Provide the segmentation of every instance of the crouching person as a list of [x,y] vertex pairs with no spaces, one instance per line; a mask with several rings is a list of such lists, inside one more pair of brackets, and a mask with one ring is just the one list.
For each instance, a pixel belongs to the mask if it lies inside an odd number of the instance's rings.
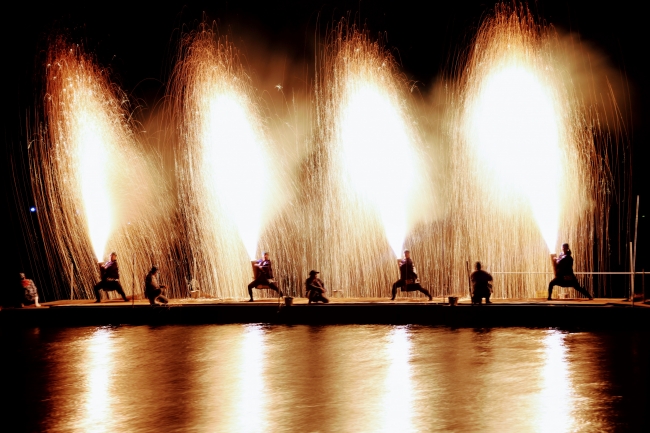
[[165,286],[159,284],[158,277],[158,269],[156,266],[152,266],[151,270],[147,275],[145,279],[145,295],[149,301],[151,305],[168,304],[168,299],[162,295],[163,291],[162,290]]
[[37,307],[40,307],[38,294],[37,289],[34,283],[31,279],[26,279],[25,274],[23,273],[19,273],[22,291],[22,305],[29,305],[33,304]]
[[326,290],[325,290],[323,282],[317,277],[318,271],[312,270],[309,275],[309,277],[306,281],[306,292],[308,299],[308,303],[317,302],[329,303],[329,299],[325,296]]
[[489,273],[483,270],[480,262],[475,262],[475,271],[471,274],[470,278],[472,285],[473,292],[472,295],[472,304],[482,304],[482,298],[486,298],[486,304],[491,304],[490,298],[492,293],[491,289],[493,278]]

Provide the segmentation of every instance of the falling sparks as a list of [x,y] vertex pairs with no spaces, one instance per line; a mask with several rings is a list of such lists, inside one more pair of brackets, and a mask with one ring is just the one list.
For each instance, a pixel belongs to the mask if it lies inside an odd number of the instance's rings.
[[[268,248],[281,289],[297,295],[309,270],[319,269],[329,289],[351,297],[386,297],[399,273],[394,261],[405,245],[412,250],[422,284],[436,296],[466,293],[466,261],[482,260],[489,271],[550,271],[548,255],[563,240],[572,244],[577,271],[594,267],[593,239],[606,246],[609,174],[594,137],[599,125],[595,112],[587,109],[558,52],[560,47],[551,29],[538,25],[524,7],[499,6],[485,19],[458,74],[446,83],[446,105],[433,120],[442,126],[434,144],[423,128],[433,116],[414,100],[414,84],[406,79],[388,50],[366,32],[342,22],[328,35],[317,62],[313,93],[305,99],[305,126],[286,121],[266,106],[252,74],[243,65],[233,44],[204,25],[184,36],[161,120],[170,126],[159,146],[173,156],[166,170],[156,165],[160,157],[133,131],[155,131],[134,122],[127,99],[82,50],[59,43],[52,48],[47,61],[43,127],[30,150],[34,204],[51,266],[65,282],[73,281],[79,296],[90,297],[98,275],[96,263],[112,250],[117,250],[124,286],[137,291],[150,265],[156,263],[172,286],[170,296],[186,296],[188,280],[205,295],[221,298],[244,298],[251,276],[250,259]],[[548,284],[548,274],[516,275],[495,277],[494,298],[534,297]],[[304,151],[290,153],[270,129],[273,121],[292,132],[304,128]],[[267,86],[280,98],[288,92],[275,80]]]
[[242,296],[251,277],[249,261],[255,257],[266,210],[270,207],[269,194],[273,183],[270,156],[256,96],[232,44],[219,38],[210,30],[187,35],[185,48],[176,70],[174,88],[182,104],[177,108],[183,114],[181,129],[185,157],[180,181],[185,204],[185,216],[190,226],[190,243],[193,259],[202,270],[198,278],[205,289],[217,291],[223,296],[233,297]]

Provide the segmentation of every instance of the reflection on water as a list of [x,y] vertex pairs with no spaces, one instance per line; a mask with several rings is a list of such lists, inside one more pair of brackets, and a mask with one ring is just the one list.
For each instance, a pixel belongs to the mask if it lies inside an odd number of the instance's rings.
[[241,361],[238,366],[238,383],[236,387],[239,394],[236,405],[237,421],[231,431],[244,432],[258,432],[266,430],[265,415],[267,410],[265,397],[266,393],[264,379],[265,353],[264,330],[259,326],[246,326],[242,337],[241,350]]
[[115,408],[111,403],[111,398],[115,397],[111,392],[111,381],[115,365],[115,361],[112,356],[113,352],[113,343],[109,329],[98,329],[86,342],[87,352],[85,356],[84,368],[79,372],[85,378],[82,380],[84,396],[81,397],[84,402],[85,413],[83,417],[83,424],[79,426],[83,431],[94,431],[98,432],[109,431],[106,427],[110,420],[111,414]]
[[0,329],[0,343],[5,351],[3,393],[12,397],[0,408],[2,419],[16,419],[26,431],[244,432],[279,431],[319,432],[430,431],[643,431],[650,333],[577,333],[532,329],[457,330],[406,326],[325,326],[214,325],[208,326],[123,327],[22,330]]
[[545,356],[544,365],[541,371],[542,383],[542,390],[539,396],[539,417],[536,428],[539,432],[556,432],[573,431],[573,420],[571,410],[575,407],[571,379],[568,369],[566,353],[566,347],[564,342],[566,335],[557,331],[549,331],[543,341]]
[[383,431],[390,432],[408,432],[413,431],[412,418],[413,402],[414,398],[411,380],[410,349],[411,344],[408,327],[396,327],[389,332],[386,346],[387,358],[387,369],[383,392],[384,400],[381,410],[382,420],[380,426]]

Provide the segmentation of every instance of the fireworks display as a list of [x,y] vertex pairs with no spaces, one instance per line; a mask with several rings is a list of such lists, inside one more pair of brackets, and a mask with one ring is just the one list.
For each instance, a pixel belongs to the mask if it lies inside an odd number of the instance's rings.
[[177,111],[180,115],[180,160],[179,181],[184,219],[188,227],[188,242],[192,259],[192,270],[200,286],[209,293],[224,297],[245,296],[245,289],[251,278],[250,260],[255,258],[264,219],[273,207],[274,174],[259,100],[232,44],[207,28],[186,37],[182,54],[176,69],[172,88],[178,102]]
[[[605,156],[595,141],[599,123],[596,111],[586,105],[562,53],[562,42],[550,28],[538,24],[524,6],[500,6],[482,23],[461,66],[444,86],[445,112],[423,113],[391,53],[367,32],[342,22],[329,33],[317,58],[315,80],[306,117],[312,122],[300,156],[283,151],[282,134],[272,134],[273,122],[250,70],[244,65],[234,44],[204,24],[196,31],[186,34],[170,81],[165,118],[174,139],[157,146],[173,155],[174,171],[161,168],[158,156],[136,132],[126,96],[110,83],[108,75],[77,47],[72,49],[60,41],[51,46],[46,72],[45,121],[30,155],[32,177],[48,258],[64,281],[74,280],[78,296],[89,297],[98,276],[96,263],[113,250],[119,253],[124,288],[137,286],[151,264],[159,264],[174,297],[187,296],[188,280],[212,298],[245,298],[251,277],[250,259],[269,249],[280,288],[297,295],[310,268],[320,270],[329,289],[354,297],[387,297],[398,274],[395,260],[406,246],[412,251],[423,286],[436,296],[467,292],[467,262],[482,261],[489,271],[523,272],[496,276],[495,298],[535,297],[545,290],[550,275],[535,272],[551,271],[548,255],[566,240],[572,247],[577,270],[590,270],[605,251],[610,176]],[[441,126],[433,151],[418,119],[424,118]],[[60,287],[58,296],[65,298],[70,288]],[[433,167],[444,167],[444,173],[434,173]]]
[[[525,7],[498,6],[495,15],[485,20],[476,37],[473,48],[458,81],[457,112],[450,125],[455,143],[452,160],[454,164],[453,219],[462,230],[456,247],[470,258],[480,259],[494,271],[552,271],[548,253],[557,251],[562,242],[568,242],[577,253],[574,257],[577,269],[593,269],[594,233],[602,232],[605,222],[599,218],[607,204],[601,189],[608,179],[601,156],[597,154],[592,131],[596,122],[579,96],[574,80],[565,73],[569,66],[562,59],[560,42],[550,29],[538,25]],[[543,290],[548,275],[541,274],[502,275],[494,293],[498,297],[532,297]]]
[[31,150],[32,181],[35,192],[49,267],[54,275],[62,278],[67,287],[60,289],[59,295],[66,298],[73,291],[75,296],[92,297],[92,288],[99,278],[97,263],[107,260],[110,251],[118,251],[122,283],[128,294],[134,287],[138,294],[142,290],[140,282],[153,262],[173,267],[172,248],[174,233],[165,229],[162,217],[167,211],[166,184],[138,146],[138,139],[134,134],[125,96],[108,82],[105,71],[97,67],[92,60],[77,47],[59,40],[54,43],[49,53],[46,77],[46,93],[44,99],[46,127],[40,131]]

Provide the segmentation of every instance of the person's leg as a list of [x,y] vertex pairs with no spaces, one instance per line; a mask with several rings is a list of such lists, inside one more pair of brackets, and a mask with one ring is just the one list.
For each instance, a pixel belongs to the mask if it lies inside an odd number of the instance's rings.
[[329,303],[329,299],[323,294],[320,294],[320,300],[324,303]]
[[279,287],[273,282],[269,282],[268,285],[270,288],[278,293],[281,298],[283,295],[282,291],[280,291]]
[[156,300],[163,304],[168,304],[168,298],[167,298],[163,295],[159,295]]
[[593,298],[589,292],[584,288],[580,286],[578,281],[577,278],[571,286],[572,287],[580,293],[585,296],[591,300],[593,299]]
[[253,288],[257,287],[258,283],[258,280],[255,280],[248,285],[248,290],[250,298],[249,301],[252,302],[253,302]]
[[429,299],[430,302],[432,299],[432,297],[430,293],[427,289],[424,289],[419,283],[417,284],[416,285],[417,289],[416,290],[426,295]]
[[557,279],[553,279],[549,284],[548,289],[548,295],[547,300],[551,300],[552,296],[553,288],[556,284],[557,283]]
[[489,290],[486,293],[485,300],[486,298],[486,304],[491,304],[492,302],[490,300],[491,294]]
[[35,307],[40,307],[38,295],[35,295],[34,298]]
[[396,294],[397,294],[397,290],[398,288],[403,286],[404,284],[403,280],[400,279],[393,284],[392,289],[392,295],[391,300],[395,300]]
[[129,301],[125,294],[125,293],[119,281],[115,281],[113,282],[114,284],[115,290],[122,298],[124,302],[128,302]]
[[95,285],[93,289],[95,294],[96,299],[96,303],[100,303],[101,301],[101,295],[100,290],[101,290],[103,285],[101,281]]

